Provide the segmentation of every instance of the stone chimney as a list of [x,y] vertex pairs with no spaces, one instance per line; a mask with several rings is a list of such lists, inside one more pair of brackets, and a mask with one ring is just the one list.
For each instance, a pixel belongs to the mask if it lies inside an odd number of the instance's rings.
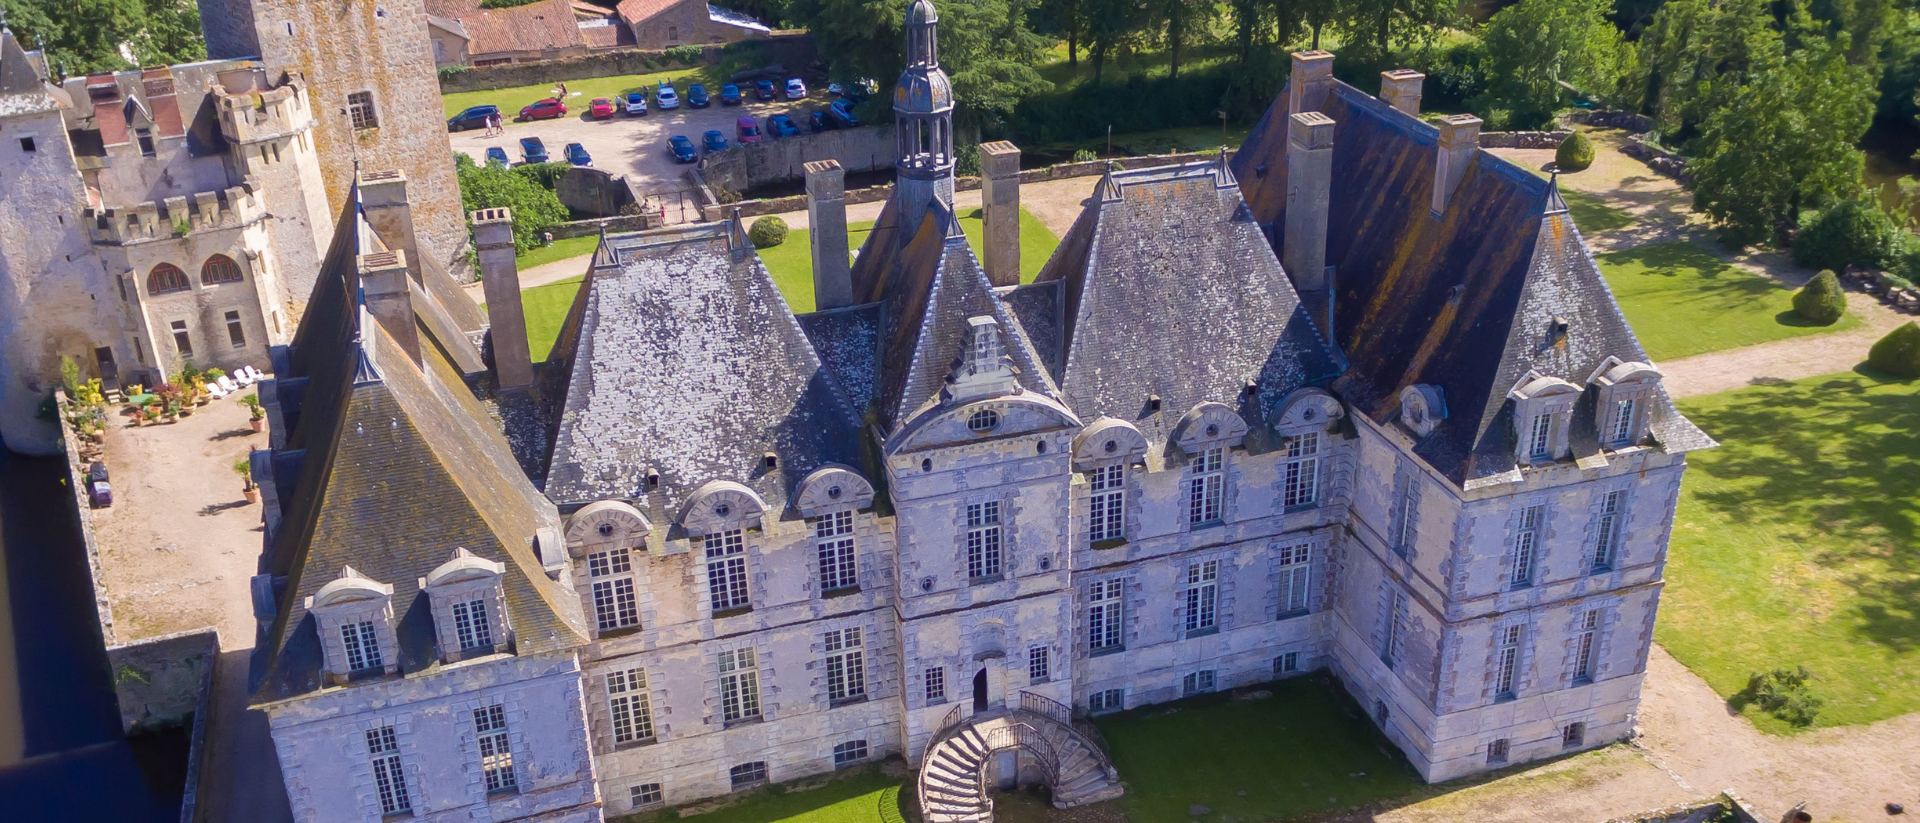
[[420,282],[419,255],[407,193],[407,179],[402,172],[395,170],[360,173],[358,180],[358,188],[362,211],[367,222],[390,250],[403,251],[409,274],[416,282]]
[[828,159],[804,163],[804,167],[810,228],[809,235],[817,310],[854,306],[848,251],[848,233],[844,192],[844,170],[837,160]]
[[174,79],[168,67],[143,69],[142,81],[149,109],[152,116],[157,135],[164,137],[178,137],[184,135],[185,130],[177,103]]
[[1020,149],[1006,140],[980,144],[984,225],[985,273],[993,286],[1018,286],[1021,280],[1020,235]]
[[1482,120],[1476,116],[1462,114],[1443,117],[1438,121],[1439,137],[1432,203],[1432,210],[1436,215],[1444,214],[1454,190],[1462,180],[1479,147],[1479,136]]
[[491,352],[497,388],[502,391],[521,390],[531,385],[533,378],[528,337],[516,264],[512,216],[508,208],[494,208],[475,211],[470,215],[483,287],[490,330]]
[[368,312],[406,352],[410,360],[417,366],[421,363],[421,350],[416,318],[411,305],[410,293],[411,285],[406,252],[397,250],[368,253],[359,257],[358,264],[361,289]]
[[1379,98],[1397,110],[1411,116],[1418,117],[1423,90],[1424,74],[1411,69],[1397,69],[1381,72],[1381,89]]
[[1333,84],[1332,70],[1334,55],[1327,51],[1313,50],[1291,54],[1292,65],[1289,83],[1289,114],[1320,110]]
[[1287,195],[1283,241],[1283,265],[1323,334],[1331,331],[1326,323],[1330,294],[1325,268],[1335,121],[1315,110],[1291,114],[1289,128]]

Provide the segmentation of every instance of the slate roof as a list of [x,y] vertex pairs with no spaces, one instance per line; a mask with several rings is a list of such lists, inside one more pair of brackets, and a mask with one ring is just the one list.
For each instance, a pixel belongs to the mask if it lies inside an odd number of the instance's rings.
[[[557,356],[569,375],[545,490],[548,497],[565,508],[609,498],[642,501],[657,524],[675,521],[689,493],[711,480],[731,480],[752,487],[777,514],[800,479],[825,462],[860,465],[859,415],[784,302],[761,261],[734,222],[726,222],[608,237],[577,300]],[[660,474],[658,493],[649,494],[644,484],[649,470]],[[768,452],[778,456],[778,467],[770,472],[763,462]]]
[[[1444,214],[1430,210],[1439,136],[1435,128],[1338,81],[1319,111],[1336,121],[1326,261],[1335,270],[1334,338],[1351,367],[1334,385],[1342,397],[1378,423],[1397,416],[1399,390],[1417,382],[1441,387],[1450,414],[1415,450],[1442,474],[1464,487],[1513,469],[1506,392],[1529,367],[1583,385],[1592,367],[1609,354],[1628,361],[1646,359],[1550,183],[1484,150],[1475,153]],[[1286,206],[1288,95],[1285,89],[1233,159],[1232,167],[1256,222],[1273,228],[1273,244],[1283,247]],[[1654,429],[1666,450],[1681,451],[1711,443],[1668,403],[1656,408]],[[1563,353],[1528,351],[1544,330],[1539,312],[1551,310],[1572,319]]]
[[40,68],[18,42],[10,29],[0,27],[0,117],[56,110],[60,106],[44,81]]

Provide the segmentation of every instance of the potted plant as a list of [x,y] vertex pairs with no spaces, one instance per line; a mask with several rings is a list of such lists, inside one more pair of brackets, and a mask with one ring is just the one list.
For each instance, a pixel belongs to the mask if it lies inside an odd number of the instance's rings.
[[249,393],[240,398],[241,404],[247,407],[250,415],[250,423],[254,432],[264,432],[264,423],[265,413],[257,393]]
[[243,479],[243,493],[248,504],[256,504],[260,502],[260,491],[251,478],[251,462],[250,457],[242,457],[232,467],[233,471]]

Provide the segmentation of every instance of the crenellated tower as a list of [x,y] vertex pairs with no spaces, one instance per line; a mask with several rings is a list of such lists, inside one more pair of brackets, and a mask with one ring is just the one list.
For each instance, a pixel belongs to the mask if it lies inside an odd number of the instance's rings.
[[953,93],[950,81],[938,63],[936,36],[938,15],[931,0],[916,0],[909,10],[905,23],[907,38],[906,66],[895,87],[897,194],[903,223],[908,229],[900,233],[902,245],[909,240],[935,198],[951,211],[954,195]]

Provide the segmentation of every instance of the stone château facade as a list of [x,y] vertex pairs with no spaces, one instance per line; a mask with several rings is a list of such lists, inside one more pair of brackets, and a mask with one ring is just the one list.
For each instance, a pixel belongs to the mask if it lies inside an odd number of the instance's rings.
[[[793,314],[736,220],[605,238],[550,358],[529,368],[504,212],[474,214],[490,319],[435,322],[455,296],[404,275],[409,245],[395,192],[351,197],[306,319],[267,387],[276,450],[255,467],[268,486],[269,562],[254,588],[263,631],[254,701],[271,716],[285,781],[300,821],[383,819],[598,820],[898,754],[917,768],[921,810],[933,822],[989,820],[988,785],[1041,781],[1061,807],[1117,796],[1119,776],[1078,718],[1324,669],[1338,678],[1426,779],[1440,780],[1625,738],[1638,703],[1685,453],[1714,443],[1677,412],[1591,260],[1554,186],[1479,149],[1474,118],[1417,119],[1418,75],[1391,73],[1386,103],[1331,79],[1330,54],[1299,53],[1286,91],[1232,158],[1106,175],[1036,281],[1019,284],[1017,258],[982,266],[953,213],[951,110],[930,1],[908,10],[908,65],[895,98],[901,182],[852,265],[829,243],[814,247],[818,311]],[[815,226],[845,225],[838,167],[808,165]],[[1013,147],[994,146],[992,211],[1018,207]]]

